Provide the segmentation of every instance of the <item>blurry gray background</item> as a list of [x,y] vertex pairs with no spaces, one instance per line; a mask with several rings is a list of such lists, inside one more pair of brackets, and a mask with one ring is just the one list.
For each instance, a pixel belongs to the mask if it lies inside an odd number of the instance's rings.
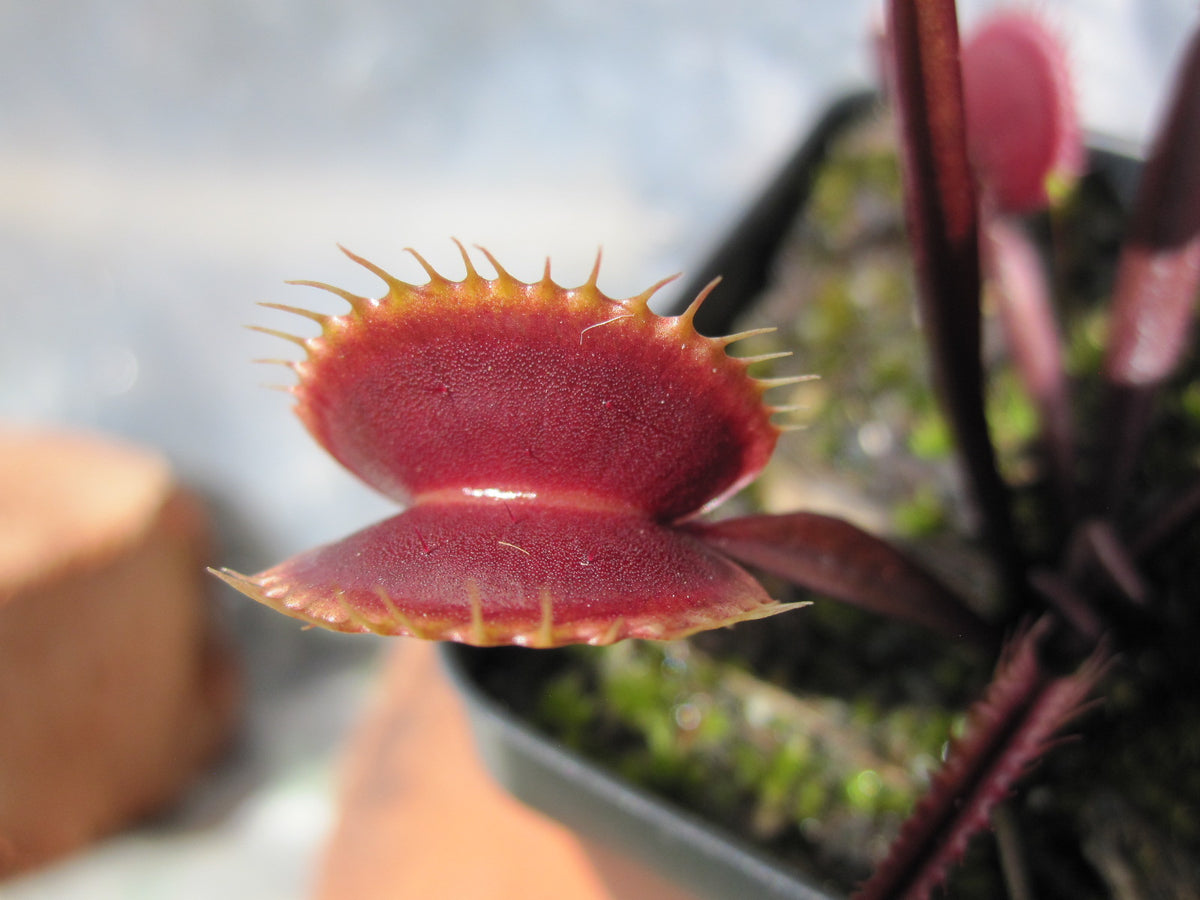
[[[378,296],[379,284],[335,252],[335,240],[414,281],[422,273],[400,250],[413,245],[452,278],[463,271],[449,236],[488,246],[519,278],[534,279],[548,254],[561,283],[583,282],[599,245],[605,252],[600,288],[622,297],[696,264],[831,98],[873,79],[867,36],[878,11],[874,0],[752,0],[735,4],[701,0],[443,0],[439,4],[374,0],[42,0],[0,0],[0,422],[62,424],[100,429],[157,447],[210,499],[221,527],[222,563],[253,572],[308,546],[336,538],[394,511],[324,456],[290,415],[287,396],[259,387],[291,377],[279,367],[253,367],[253,357],[296,356],[298,349],[239,326],[297,327],[292,317],[253,306],[260,299],[340,312],[332,298],[281,281],[308,277]],[[113,839],[77,859],[0,888],[3,900],[54,898],[291,898],[304,896],[332,817],[338,743],[366,701],[383,642],[300,631],[297,623],[221,593],[251,663],[251,711],[240,750],[179,815]],[[1080,79],[1080,101],[1087,127],[1139,143],[1162,105],[1161,91],[1196,12],[1193,0],[1044,0],[1035,4],[1066,34]],[[967,27],[984,5],[964,7]]]

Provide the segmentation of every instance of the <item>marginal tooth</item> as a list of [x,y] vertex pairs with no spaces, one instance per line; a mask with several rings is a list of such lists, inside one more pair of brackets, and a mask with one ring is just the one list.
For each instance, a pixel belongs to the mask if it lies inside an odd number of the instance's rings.
[[477,582],[472,578],[467,578],[466,587],[471,617],[470,635],[473,643],[477,646],[484,646],[487,638],[483,614],[483,607],[481,594]]
[[292,285],[312,287],[328,292],[340,297],[350,304],[355,313],[361,314],[370,307],[371,301],[366,298],[340,288],[321,282],[306,280],[288,280],[287,284]]
[[777,601],[748,610],[741,614],[729,624],[766,618],[782,613],[812,605],[812,601],[782,602]]
[[264,307],[294,314],[304,317],[316,322],[324,328],[329,320],[330,316],[313,311],[288,305],[270,302],[261,302],[257,305]]
[[392,293],[402,292],[412,286],[398,279],[382,268],[355,254],[339,244],[338,247],[347,257],[384,281]]
[[392,634],[380,623],[374,622],[366,616],[353,608],[345,596],[345,592],[341,590],[334,590],[334,597],[339,606],[351,621],[365,631],[379,635],[388,635]]
[[[662,640],[666,635],[666,629],[663,624],[655,621],[647,621],[640,626],[637,633],[639,638],[653,640]],[[681,632],[679,636],[685,636],[690,633],[700,630],[699,626],[693,626],[685,632]]]
[[263,584],[255,579],[225,567],[219,568],[208,567],[207,571],[217,577],[236,590],[255,601],[260,603],[280,613],[290,616],[295,617],[298,612],[287,605],[283,596],[273,596],[269,594]]
[[280,358],[257,358],[250,361],[255,364],[261,364],[282,365],[291,369],[295,370],[298,364],[295,360],[291,360]]
[[793,351],[781,351],[779,352],[767,353],[753,356],[741,357],[734,357],[739,361],[747,365],[751,365],[756,363],[785,358],[789,357],[793,355]]
[[255,325],[248,325],[247,328],[251,330],[283,339],[296,344],[307,351],[309,342],[308,339],[287,333],[276,329]]
[[479,281],[483,280],[474,266],[463,244],[456,238],[451,238],[459,250],[466,270],[466,276],[463,283]]
[[493,254],[483,247],[479,245],[474,245],[485,257],[497,273],[497,280],[504,285],[515,285],[520,283],[518,280],[502,267]]
[[642,310],[648,309],[649,300],[660,290],[668,284],[678,279],[682,273],[677,273],[661,280],[640,294],[626,300],[622,305],[632,304],[635,309]]
[[682,314],[676,318],[683,324],[691,325],[697,312],[706,299],[721,282],[721,278],[717,277],[708,283],[688,306]]
[[293,395],[296,393],[296,386],[290,386],[270,384],[261,384],[260,387],[269,390],[281,392]]
[[554,643],[553,610],[553,600],[548,588],[542,587],[539,593],[539,597],[542,614],[537,634],[537,641],[535,646],[543,648],[553,647]]
[[266,602],[266,598],[257,582],[242,574],[226,567],[207,567],[207,571],[238,591],[261,602]]
[[753,337],[771,333],[777,330],[775,327],[762,327],[741,332],[714,339],[723,346],[726,347],[733,343]]
[[399,609],[391,597],[382,586],[376,585],[373,590],[388,611],[395,623],[405,630],[412,636],[418,638],[427,638],[424,630],[417,627],[411,619]]
[[603,633],[595,634],[589,639],[587,643],[597,646],[605,646],[614,643],[619,637],[625,625],[625,621],[624,617],[617,617]]
[[586,282],[582,287],[588,290],[598,290],[598,280],[602,258],[602,248],[598,248],[595,261],[589,276]]
[[448,280],[443,276],[419,253],[414,249],[410,247],[405,249],[418,263],[424,270],[428,276],[431,284],[440,285],[448,284]]
[[785,413],[806,412],[812,409],[810,404],[790,404],[788,405],[769,405],[765,407],[769,414]]
[[820,376],[812,374],[789,376],[774,378],[756,378],[755,381],[766,389],[783,386],[792,385],[818,380]]
[[542,283],[546,285],[553,285],[553,282],[551,274],[551,260],[548,256],[545,261],[542,279]]

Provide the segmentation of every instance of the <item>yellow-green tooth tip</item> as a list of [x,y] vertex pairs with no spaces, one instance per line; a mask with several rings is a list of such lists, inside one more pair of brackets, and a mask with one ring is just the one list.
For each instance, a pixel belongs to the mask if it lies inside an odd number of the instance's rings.
[[[391,291],[401,290],[411,287],[407,283],[403,282],[381,267],[354,253],[338,243],[339,250],[351,260],[373,274],[385,283]],[[365,298],[359,298],[365,302]]]
[[[602,258],[602,248],[598,248],[595,261],[588,278],[584,285],[587,289],[598,290],[598,281]],[[547,278],[549,273],[549,260],[547,260]]]
[[726,347],[733,343],[758,336],[772,333],[778,330],[774,327],[761,327],[720,337],[716,339]]
[[272,302],[260,302],[258,305],[262,307],[298,315],[313,321],[324,327],[331,317],[325,314],[290,305]]
[[404,251],[411,255],[426,273],[429,278],[429,284],[434,285],[440,285],[448,283],[448,280],[435,269],[418,251],[408,246]]
[[732,357],[748,366],[757,363],[780,359],[787,358],[793,355],[793,351],[782,351],[743,357]]
[[356,313],[360,313],[370,306],[371,302],[369,299],[340,288],[321,282],[309,280],[291,280],[285,283],[290,285],[312,287],[335,295],[346,301]]
[[639,308],[646,308],[651,298],[664,287],[680,278],[682,273],[677,273],[662,279],[640,294],[628,299],[639,304]]
[[457,246],[466,270],[466,276],[463,283],[482,281],[484,280],[480,275],[474,265],[465,247],[460,240],[456,238],[452,238],[453,243]]
[[303,348],[308,349],[308,339],[275,329],[263,326],[253,325],[244,326],[250,330],[285,340],[294,343]]
[[819,376],[810,375],[805,375],[789,376],[770,378],[756,378],[755,380],[766,389],[793,385],[810,382],[816,380]]
[[678,318],[683,322],[691,325],[696,314],[704,302],[721,282],[721,278],[717,277],[710,281],[689,304],[682,314]]
[[518,284],[518,280],[507,271],[490,251],[484,247],[476,244],[475,248],[481,252],[496,272],[498,281],[507,284]]

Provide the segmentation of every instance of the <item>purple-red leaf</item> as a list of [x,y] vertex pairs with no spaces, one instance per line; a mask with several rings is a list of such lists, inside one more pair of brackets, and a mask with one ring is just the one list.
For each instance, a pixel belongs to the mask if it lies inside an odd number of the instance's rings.
[[1108,656],[1103,648],[1097,650],[1070,675],[1054,677],[1040,661],[1041,646],[1052,626],[1047,619],[1017,637],[1009,647],[985,696],[972,707],[965,736],[952,744],[946,764],[935,776],[930,791],[903,827],[888,856],[855,895],[856,900],[923,900],[946,879],[950,867],[961,857],[974,835],[988,828],[991,811],[1009,795],[1015,784],[1051,745],[1053,737],[1080,712],[1106,668]]
[[959,640],[966,640],[989,648],[994,645],[992,630],[962,603],[958,596],[895,547],[841,519],[804,512],[791,514],[750,516],[692,525],[690,529],[710,545],[746,564],[773,573],[803,587],[879,613],[920,624]]
[[1114,296],[1112,335],[1105,370],[1110,380],[1119,385],[1138,386],[1160,383],[1172,373],[1189,338],[1191,313],[1200,285],[1200,102],[1200,30],[1191,41],[1175,86],[1175,95],[1144,170],[1131,225],[1119,265]]
[[1143,172],[1130,229],[1120,257],[1115,284],[1110,341],[1104,371],[1112,390],[1112,415],[1109,424],[1114,439],[1109,451],[1107,499],[1115,503],[1127,480],[1144,434],[1156,390],[1173,372],[1190,340],[1193,309],[1200,286],[1200,102],[1200,29],[1192,37],[1175,84],[1174,96]]
[[890,0],[888,24],[894,105],[899,123],[906,220],[918,283],[923,323],[929,337],[935,380],[960,449],[972,489],[1012,594],[1020,591],[1019,554],[1013,530],[1007,490],[999,476],[985,415],[980,347],[980,265],[978,241],[978,206],[973,173],[968,161],[957,21],[954,0]]

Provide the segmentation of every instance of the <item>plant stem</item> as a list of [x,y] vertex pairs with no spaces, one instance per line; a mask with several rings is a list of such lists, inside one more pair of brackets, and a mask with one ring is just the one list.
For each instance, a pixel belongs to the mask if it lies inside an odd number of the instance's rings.
[[986,418],[981,358],[979,212],[973,175],[968,164],[956,11],[953,0],[890,0],[888,6],[895,105],[899,123],[907,226],[915,263],[923,323],[930,343],[934,380],[958,443],[970,489],[981,512],[986,537],[992,547],[1011,602],[1022,608],[1028,605],[1021,555],[1015,536],[1007,487],[1000,478]]

